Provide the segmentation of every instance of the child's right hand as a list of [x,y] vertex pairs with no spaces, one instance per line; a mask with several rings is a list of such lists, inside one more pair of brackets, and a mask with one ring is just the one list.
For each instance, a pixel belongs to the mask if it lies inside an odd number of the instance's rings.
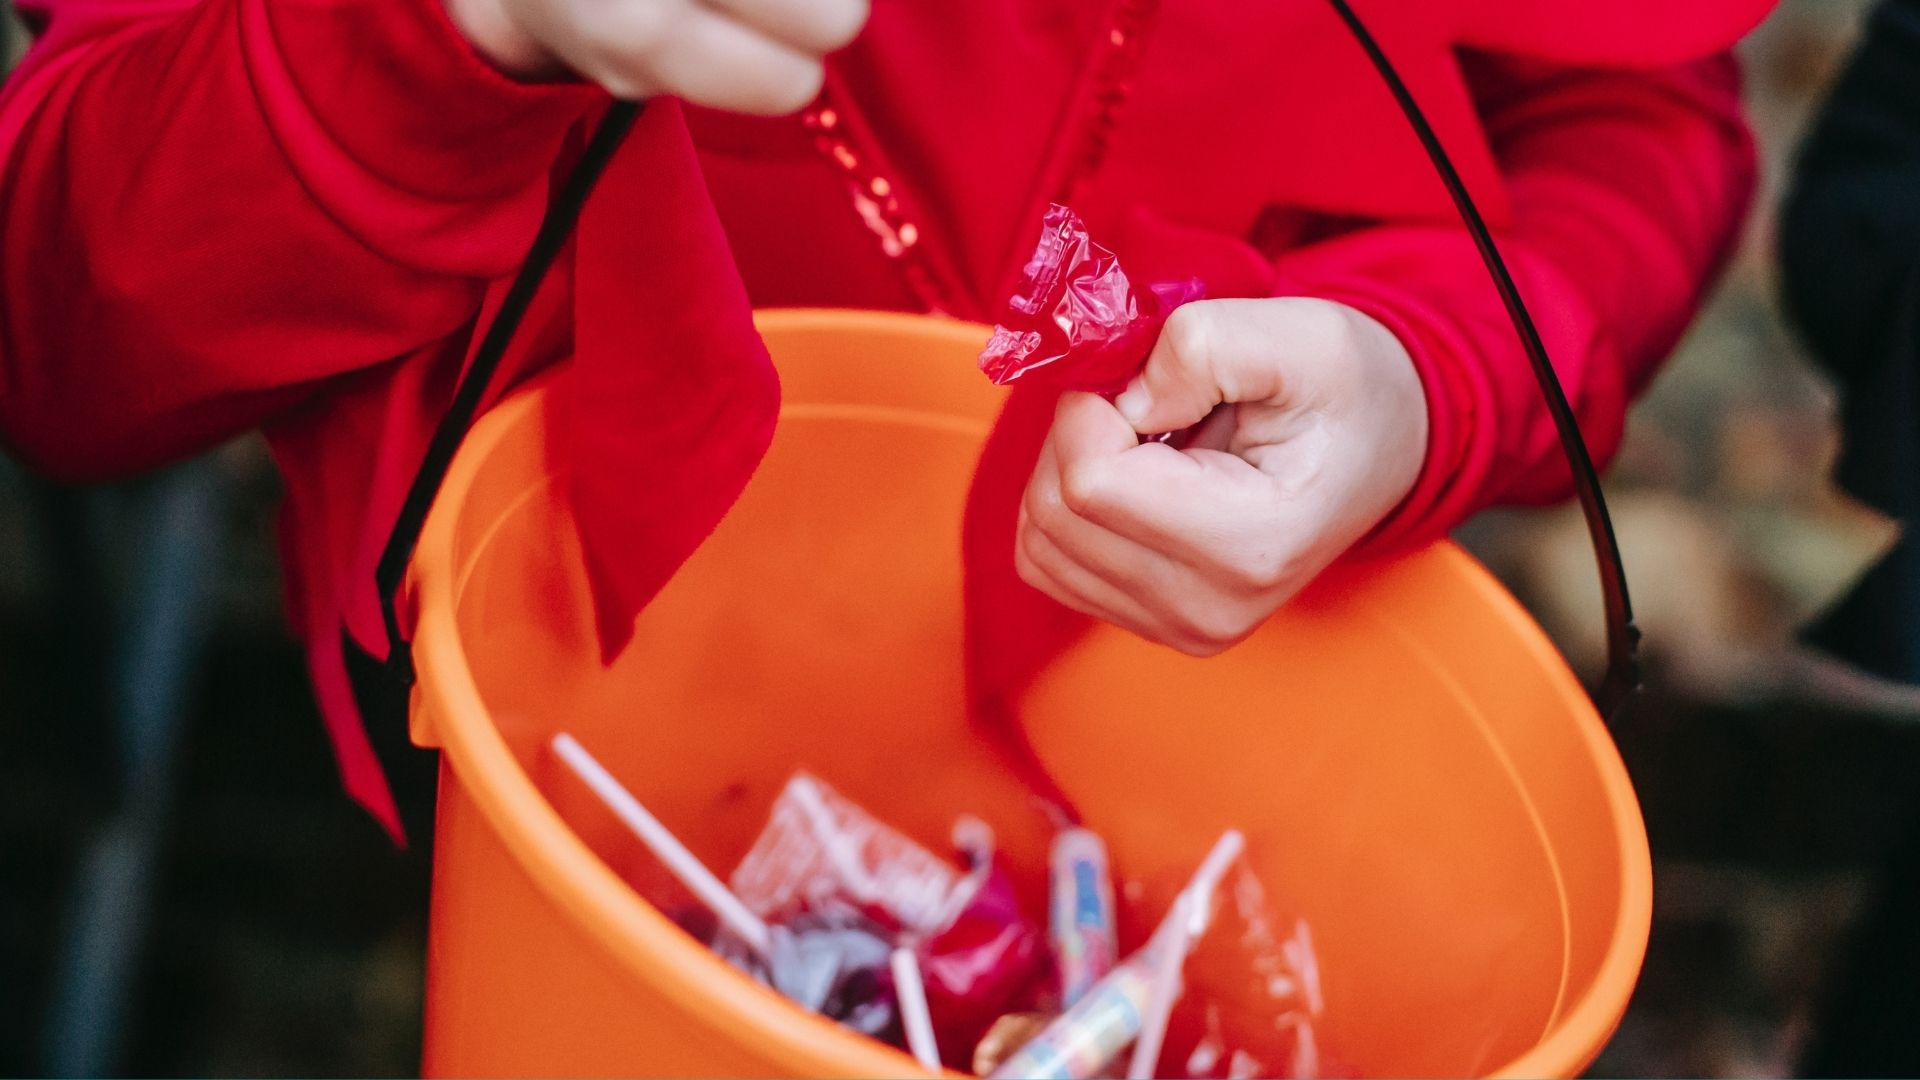
[[775,115],[795,111],[813,99],[821,85],[823,55],[850,42],[866,21],[869,0],[445,0],[452,21],[482,54],[507,73],[522,78],[552,77],[569,69],[625,100],[672,94],[693,103],[736,112]]

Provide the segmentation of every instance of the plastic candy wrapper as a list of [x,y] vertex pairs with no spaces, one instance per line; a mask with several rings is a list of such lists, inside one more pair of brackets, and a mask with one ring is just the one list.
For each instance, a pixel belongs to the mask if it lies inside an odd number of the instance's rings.
[[889,963],[892,946],[884,930],[853,911],[842,910],[826,914],[802,914],[788,923],[770,925],[771,949],[764,960],[731,935],[717,937],[713,945],[718,954],[797,1004],[864,1034],[899,1044],[900,1027]]
[[1116,394],[1141,370],[1170,312],[1181,303],[1200,298],[1204,291],[1197,280],[1138,287],[1121,268],[1115,254],[1092,240],[1079,216],[1063,205],[1051,204],[1044,216],[1039,242],[1008,305],[1008,310],[979,358],[981,369],[995,385],[1033,378],[1064,389]]
[[840,905],[855,908],[889,929],[928,936],[951,925],[978,887],[979,875],[963,871],[886,825],[809,773],[795,773],[774,803],[767,825],[731,876],[730,888],[752,913],[770,922],[785,922],[805,911]]
[[[1060,1013],[1046,935],[1021,910],[985,823],[963,817],[954,831],[964,868],[936,856],[806,774],[797,774],[783,791],[759,840],[725,885],[578,742],[563,732],[553,739],[553,751],[649,851],[692,903],[666,901],[676,922],[735,966],[800,1005],[870,1037],[910,1047],[923,1064],[969,1065],[997,1076],[1054,1076],[1075,1080],[1115,1075],[1209,1077],[1350,1077],[1319,1038],[1324,1001],[1318,962],[1308,924],[1272,898],[1241,857],[1245,838],[1229,829],[1177,895],[1147,943],[1099,977]],[[1053,865],[1055,890],[1072,910],[1099,892],[1100,874],[1075,870],[1105,861],[1098,837],[1064,834]]]
[[1018,907],[1011,879],[996,860],[988,877],[949,927],[923,941],[919,949],[926,989],[944,1058],[960,1066],[970,1060],[977,1043],[1001,1014],[1029,1002],[1049,967],[1046,940],[1038,925],[1027,919]]
[[1325,1008],[1319,963],[1309,924],[1271,893],[1243,860],[1228,874],[1222,886],[1212,929],[1195,951],[1186,968],[1187,993],[1176,1010],[1161,1065],[1161,1075],[1224,1079],[1245,1077],[1330,1078],[1352,1076],[1323,1043],[1318,1027]]
[[1218,885],[1244,848],[1244,836],[1230,829],[1217,843],[1162,918],[1147,943],[1098,980],[1071,1006],[995,1069],[990,1080],[1090,1080],[1105,1075],[1130,1044],[1136,1047],[1126,1075],[1151,1076],[1161,1055],[1170,1012],[1181,991],[1181,973],[1197,942],[1205,936],[1212,921]]
[[[990,830],[975,819],[963,818],[955,833],[969,865],[960,869],[872,816],[812,775],[796,773],[776,801],[764,831],[732,875],[731,889],[751,912],[775,926],[796,926],[811,918],[838,927],[867,925],[878,935],[915,948],[942,1053],[950,1062],[965,1063],[993,1019],[1022,1003],[1047,969],[1048,955],[1042,929],[1019,910],[1010,878],[994,857]],[[847,963],[886,965],[885,948],[872,955],[862,945]],[[769,982],[781,985],[776,971]]]
[[1077,1003],[999,1064],[988,1080],[1090,1080],[1101,1075],[1138,1036],[1141,1016],[1148,1010],[1153,991],[1153,972],[1158,960],[1158,952],[1150,947],[1127,959],[1092,987]]
[[971,1067],[976,1074],[986,1076],[994,1071],[1014,1053],[1042,1032],[1053,1018],[1051,1014],[1040,1012],[1009,1013],[998,1018],[978,1043],[973,1053]]
[[1115,904],[1105,844],[1098,835],[1084,828],[1073,827],[1062,830],[1055,839],[1050,856],[1050,887],[1049,930],[1053,946],[1062,1007],[1071,1007],[1117,963],[1117,950]]

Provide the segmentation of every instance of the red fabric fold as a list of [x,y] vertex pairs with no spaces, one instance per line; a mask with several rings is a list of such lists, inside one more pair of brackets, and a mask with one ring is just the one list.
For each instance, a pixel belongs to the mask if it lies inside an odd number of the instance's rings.
[[[779,400],[778,379],[751,319],[751,309],[675,102],[650,105],[629,141],[640,144],[616,154],[602,183],[614,196],[591,199],[576,240],[573,383],[569,403],[570,490],[594,591],[603,655],[609,661],[626,646],[637,614],[727,513],[771,441]],[[672,264],[662,266],[660,252],[676,252]]]

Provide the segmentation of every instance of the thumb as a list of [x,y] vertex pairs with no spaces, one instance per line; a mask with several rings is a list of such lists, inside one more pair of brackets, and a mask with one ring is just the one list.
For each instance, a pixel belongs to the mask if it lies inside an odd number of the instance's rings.
[[1100,463],[1140,445],[1136,433],[1109,402],[1095,393],[1069,392],[1062,395],[1058,404],[1051,436],[1056,461],[1063,473],[1100,468]]
[[1114,403],[1139,434],[1150,435],[1185,429],[1201,421],[1221,403],[1267,401],[1281,396],[1285,385],[1282,360],[1288,355],[1324,353],[1323,333],[1317,331],[1316,302],[1283,298],[1198,301],[1177,308],[1166,322],[1143,371]]
[[1212,372],[1211,323],[1206,302],[1198,302],[1175,309],[1164,325],[1143,369],[1113,404],[1138,434],[1151,435],[1186,429],[1204,418],[1223,400]]

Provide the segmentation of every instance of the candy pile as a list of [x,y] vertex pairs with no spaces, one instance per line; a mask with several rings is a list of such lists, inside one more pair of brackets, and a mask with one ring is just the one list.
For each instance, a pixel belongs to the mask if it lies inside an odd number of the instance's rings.
[[1023,911],[988,824],[961,816],[951,832],[955,858],[943,858],[885,824],[807,772],[796,773],[777,798],[759,839],[723,884],[570,735],[554,738],[553,751],[697,899],[705,917],[680,919],[732,965],[796,1003],[866,1035],[910,1051],[928,1070],[969,1069],[988,1077],[1227,1077],[1328,1075],[1314,1028],[1323,1008],[1317,962],[1305,922],[1281,923],[1265,890],[1242,858],[1246,840],[1235,830],[1222,835],[1138,949],[1121,956],[1121,911],[1103,839],[1084,827],[1061,828],[1050,852],[1049,906],[1043,921]]

